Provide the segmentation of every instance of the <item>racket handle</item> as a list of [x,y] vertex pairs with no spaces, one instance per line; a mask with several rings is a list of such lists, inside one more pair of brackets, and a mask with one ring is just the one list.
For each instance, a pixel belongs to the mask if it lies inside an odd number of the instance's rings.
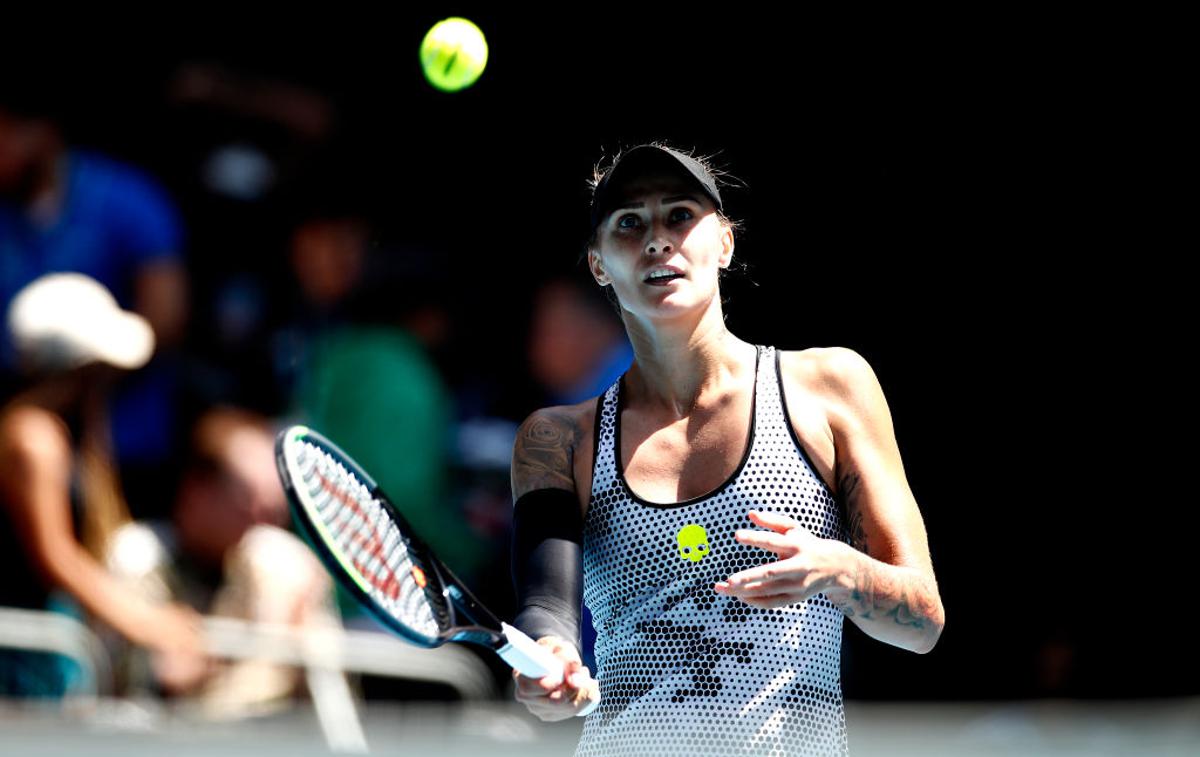
[[561,676],[563,669],[561,661],[546,647],[539,644],[526,634],[515,627],[502,621],[501,626],[508,643],[496,651],[512,668],[529,677],[539,678],[553,674]]
[[[509,643],[496,652],[513,668],[526,676],[540,678],[554,673],[561,677],[563,670],[562,662],[546,647],[539,644],[523,632],[508,623],[501,621],[501,627]],[[599,705],[599,699],[594,699],[584,708],[575,714],[581,717],[589,714]]]

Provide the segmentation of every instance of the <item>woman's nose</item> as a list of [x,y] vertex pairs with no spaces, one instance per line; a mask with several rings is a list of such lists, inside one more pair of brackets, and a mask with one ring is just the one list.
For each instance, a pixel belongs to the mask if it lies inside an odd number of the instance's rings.
[[648,242],[645,248],[645,252],[652,255],[657,254],[668,253],[672,251],[672,246],[670,241],[665,236],[655,235]]

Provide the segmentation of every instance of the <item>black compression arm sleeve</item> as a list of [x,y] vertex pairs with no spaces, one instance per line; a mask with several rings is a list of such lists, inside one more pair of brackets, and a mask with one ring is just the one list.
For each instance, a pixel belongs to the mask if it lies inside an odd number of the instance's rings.
[[547,488],[529,491],[514,502],[512,543],[512,571],[519,613],[512,624],[535,640],[547,635],[555,635],[572,642],[582,654],[580,634],[582,521],[576,494],[562,489]]

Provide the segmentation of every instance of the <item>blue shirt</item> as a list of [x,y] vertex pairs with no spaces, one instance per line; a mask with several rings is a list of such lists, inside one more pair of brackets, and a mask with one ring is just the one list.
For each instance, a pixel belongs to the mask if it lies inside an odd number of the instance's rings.
[[[9,303],[25,285],[50,272],[79,272],[91,276],[107,287],[124,309],[133,309],[135,276],[142,267],[156,261],[182,262],[183,227],[178,211],[164,189],[153,178],[132,166],[88,150],[70,149],[65,154],[65,189],[57,217],[47,222],[31,219],[26,208],[0,199],[0,317],[5,321]],[[154,458],[167,449],[173,414],[171,367],[153,363],[135,376],[115,400],[113,411],[114,436],[118,458]],[[6,327],[0,329],[0,361],[8,372],[16,366]]]
[[132,307],[134,274],[141,266],[156,260],[178,261],[182,244],[182,225],[171,199],[152,178],[133,167],[89,151],[69,150],[66,155],[66,188],[58,216],[43,227],[28,216],[26,209],[0,200],[0,303],[6,311],[10,301],[20,289],[46,272],[71,271],[87,274],[106,286],[126,310]]
[[551,404],[574,404],[598,396],[631,367],[634,357],[632,345],[622,330],[621,336],[608,349],[593,372],[583,377],[577,385],[565,391],[548,393]]

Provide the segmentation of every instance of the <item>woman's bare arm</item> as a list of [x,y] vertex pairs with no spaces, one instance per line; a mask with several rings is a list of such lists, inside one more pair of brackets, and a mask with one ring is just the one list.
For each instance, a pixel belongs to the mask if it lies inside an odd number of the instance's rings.
[[517,698],[542,720],[559,720],[586,712],[599,699],[599,685],[580,660],[579,639],[581,576],[582,515],[579,510],[573,471],[575,451],[580,437],[579,428],[567,408],[555,407],[535,411],[520,426],[514,445],[511,474],[514,503],[514,531],[513,566],[519,608],[513,624],[550,649],[563,663],[564,678],[556,680],[527,678],[514,671]]
[[38,407],[11,408],[0,421],[0,496],[32,564],[49,585],[61,587],[77,599],[86,610],[138,645],[167,651],[178,647],[191,651],[198,647],[198,630],[189,626],[181,613],[169,613],[141,599],[109,574],[75,538],[70,511],[69,491],[71,453],[67,432],[56,417]]
[[935,646],[944,626],[945,617],[931,560],[925,527],[916,500],[906,479],[888,405],[874,370],[860,354],[847,348],[831,348],[827,351],[825,375],[831,401],[829,419],[836,447],[837,494],[845,508],[854,553],[836,588],[825,591],[826,596],[866,633],[882,641],[925,654]]
[[577,650],[579,619],[582,525],[578,508],[573,474],[574,452],[579,433],[569,412],[563,406],[536,410],[520,425],[514,445],[511,471],[514,512],[513,568],[519,604],[515,625],[536,639],[552,635]]

